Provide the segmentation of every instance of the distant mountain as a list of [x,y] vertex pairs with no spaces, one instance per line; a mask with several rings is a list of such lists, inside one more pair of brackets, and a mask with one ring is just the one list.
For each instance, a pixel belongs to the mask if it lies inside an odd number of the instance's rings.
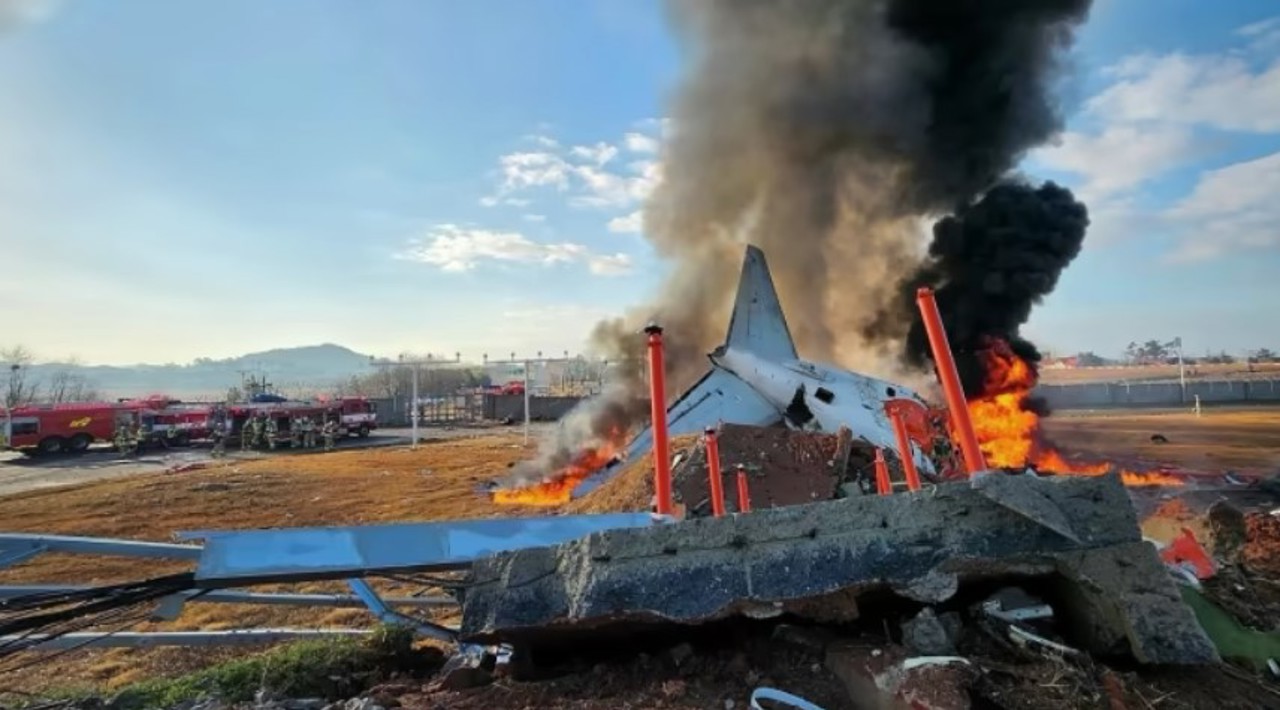
[[44,363],[30,366],[32,380],[46,382],[55,373],[66,371],[82,376],[105,397],[113,398],[161,393],[184,398],[224,395],[230,387],[241,385],[243,376],[263,377],[287,394],[299,394],[327,387],[340,380],[369,372],[370,357],[339,345],[327,343],[319,345],[275,349],[219,360],[199,358],[189,364],[141,364],[130,366],[91,366]]

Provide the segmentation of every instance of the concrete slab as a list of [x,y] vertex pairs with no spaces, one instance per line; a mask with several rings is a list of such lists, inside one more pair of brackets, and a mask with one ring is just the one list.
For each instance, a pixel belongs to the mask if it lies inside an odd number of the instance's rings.
[[[1124,487],[1116,476],[1039,478],[1027,476],[1010,479],[1040,506],[1051,506],[1063,515],[1051,528],[991,499],[966,483],[945,484],[929,491],[883,497],[869,496],[765,510],[722,518],[701,518],[647,529],[606,531],[552,547],[524,550],[479,560],[473,567],[474,582],[463,598],[462,637],[479,642],[553,643],[583,632],[677,623],[693,624],[739,615],[766,617],[788,612],[810,618],[855,613],[858,594],[890,588],[925,602],[943,602],[969,581],[1016,576],[1055,576],[1079,589],[1071,598],[1098,616],[1097,630],[1087,635],[1100,652],[1121,649],[1145,663],[1200,663],[1217,659],[1213,647],[1177,595],[1152,546],[1144,544]],[[1075,539],[1060,533],[1065,525]]]

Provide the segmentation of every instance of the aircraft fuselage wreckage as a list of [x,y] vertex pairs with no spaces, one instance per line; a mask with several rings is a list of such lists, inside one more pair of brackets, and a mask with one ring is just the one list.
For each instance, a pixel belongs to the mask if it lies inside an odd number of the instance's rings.
[[[785,425],[792,428],[835,433],[842,425],[850,427],[855,437],[875,446],[896,452],[895,434],[886,408],[894,403],[911,403],[922,409],[928,407],[920,396],[906,387],[845,369],[800,359],[791,335],[763,252],[755,246],[747,246],[742,272],[725,342],[708,355],[712,369],[666,410],[670,435],[699,433],[722,422],[754,426]],[[583,480],[574,490],[574,498],[589,493],[621,469],[616,463]],[[645,428],[627,447],[625,460],[643,455],[652,448],[652,428]],[[920,472],[934,473],[933,462],[913,444],[913,457]]]

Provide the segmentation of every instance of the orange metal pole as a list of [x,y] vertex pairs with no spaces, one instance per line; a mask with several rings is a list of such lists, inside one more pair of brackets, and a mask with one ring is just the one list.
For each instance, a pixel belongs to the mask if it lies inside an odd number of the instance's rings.
[[663,328],[652,323],[644,330],[648,337],[648,348],[650,375],[652,429],[654,446],[653,450],[655,474],[656,513],[669,516],[672,512],[672,499],[668,433],[666,417],[664,360],[662,332]]
[[892,485],[887,466],[882,449],[878,448],[876,450],[875,462],[876,486],[879,495],[890,495],[892,492]]
[[937,305],[933,290],[927,287],[920,287],[917,292],[917,304],[921,314],[933,356],[936,369],[942,385],[968,473],[972,474],[987,469],[970,417],[959,376]]
[[713,516],[720,517],[725,514],[725,508],[722,476],[716,431],[713,427],[709,427],[705,430],[706,452],[708,465],[709,485]]
[[906,423],[899,412],[892,411],[888,413],[892,424],[902,464],[904,474],[909,490],[915,491],[920,489],[921,485],[918,472],[916,468],[907,429]]
[[747,482],[747,475],[743,464],[738,464],[736,472],[736,478],[739,512],[746,513],[751,511],[749,492]]

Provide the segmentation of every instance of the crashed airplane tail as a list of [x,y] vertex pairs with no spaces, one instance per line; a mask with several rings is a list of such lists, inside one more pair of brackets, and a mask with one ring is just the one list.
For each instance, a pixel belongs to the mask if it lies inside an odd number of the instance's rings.
[[730,349],[753,353],[763,358],[780,361],[797,360],[798,355],[783,312],[764,254],[758,247],[748,246],[731,319],[724,345],[717,349],[717,353]]
[[[896,442],[885,408],[887,402],[901,400],[923,404],[917,395],[898,385],[844,370],[800,360],[762,250],[748,245],[725,342],[709,355],[711,370],[666,410],[670,435],[695,434],[723,422],[754,426],[785,425],[833,433],[842,425],[848,426],[856,436],[878,447],[894,448]],[[595,489],[615,472],[617,467],[608,467],[582,481],[572,493],[575,498]],[[625,459],[632,459],[652,449],[652,432],[647,427],[627,447]],[[932,472],[933,464],[918,451],[913,455],[921,471]]]

